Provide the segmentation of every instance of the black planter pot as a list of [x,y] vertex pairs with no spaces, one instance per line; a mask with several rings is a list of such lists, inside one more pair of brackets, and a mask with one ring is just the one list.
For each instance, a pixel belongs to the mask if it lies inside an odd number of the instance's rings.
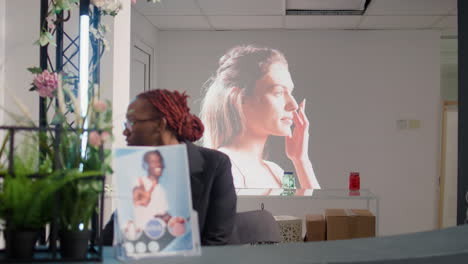
[[13,259],[31,259],[33,256],[35,245],[39,235],[39,230],[16,230],[6,229],[4,233],[5,239],[5,249],[7,257]]
[[60,251],[63,258],[85,259],[88,251],[88,243],[90,239],[91,235],[91,231],[70,231],[69,230],[60,232]]

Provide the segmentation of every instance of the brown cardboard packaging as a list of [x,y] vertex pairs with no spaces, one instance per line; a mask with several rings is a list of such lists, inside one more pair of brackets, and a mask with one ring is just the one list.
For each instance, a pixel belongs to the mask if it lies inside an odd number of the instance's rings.
[[356,238],[371,237],[375,236],[375,217],[369,210],[357,209],[326,209],[325,214],[327,225],[327,240],[332,240],[347,239]]
[[352,231],[352,238],[356,238],[375,237],[376,225],[376,221],[375,217],[369,210],[357,209],[353,209],[352,211],[356,214],[355,219],[356,217],[356,222],[355,229],[350,231]]
[[326,232],[327,240],[332,240],[347,239],[351,238],[349,230],[349,219],[344,209],[326,209],[325,214],[327,230]]
[[306,237],[305,241],[325,241],[326,224],[325,220],[323,216],[319,214],[313,214],[309,215],[306,215]]

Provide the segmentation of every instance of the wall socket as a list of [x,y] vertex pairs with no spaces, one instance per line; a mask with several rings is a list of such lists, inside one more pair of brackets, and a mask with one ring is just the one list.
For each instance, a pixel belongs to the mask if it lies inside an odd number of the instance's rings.
[[409,120],[408,125],[409,125],[409,129],[417,129],[421,127],[420,123],[422,122],[419,120]]
[[397,129],[402,130],[410,130],[419,129],[421,126],[421,120],[397,120],[396,123]]
[[398,129],[400,130],[404,130],[408,128],[408,120],[397,120],[397,123],[396,124]]

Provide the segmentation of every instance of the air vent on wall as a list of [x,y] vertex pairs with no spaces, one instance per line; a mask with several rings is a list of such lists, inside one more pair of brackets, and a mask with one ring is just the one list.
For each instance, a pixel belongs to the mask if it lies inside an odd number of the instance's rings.
[[365,12],[371,0],[287,0],[286,5],[286,15],[295,16],[301,16],[324,15],[334,16],[341,15],[363,15]]

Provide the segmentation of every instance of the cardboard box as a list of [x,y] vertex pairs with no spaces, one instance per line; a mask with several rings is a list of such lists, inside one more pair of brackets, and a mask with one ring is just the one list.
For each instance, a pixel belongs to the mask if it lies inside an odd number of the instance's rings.
[[356,214],[355,219],[356,217],[356,223],[354,231],[352,228],[352,238],[356,238],[375,237],[376,229],[376,221],[375,217],[369,210],[357,209],[353,209],[352,211]]
[[325,209],[326,227],[326,234],[327,240],[351,239],[349,229],[349,219],[344,209]]
[[356,238],[371,237],[375,236],[375,217],[369,210],[357,209],[326,209],[325,214],[327,230],[327,240],[331,240],[348,239]]
[[325,219],[322,215],[318,214],[313,214],[309,215],[306,215],[306,236],[305,241],[324,241],[326,237],[326,224]]

